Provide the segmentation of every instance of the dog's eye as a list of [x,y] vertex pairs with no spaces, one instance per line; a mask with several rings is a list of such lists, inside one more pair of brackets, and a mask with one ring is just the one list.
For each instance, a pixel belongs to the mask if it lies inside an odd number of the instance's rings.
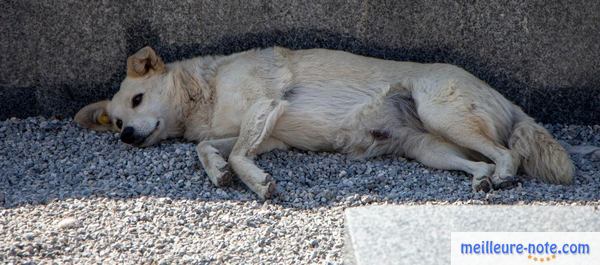
[[143,95],[142,93],[135,95],[132,99],[132,108],[134,108],[138,106],[142,101]]
[[122,121],[121,119],[117,119],[115,123],[118,129],[121,129],[122,127]]

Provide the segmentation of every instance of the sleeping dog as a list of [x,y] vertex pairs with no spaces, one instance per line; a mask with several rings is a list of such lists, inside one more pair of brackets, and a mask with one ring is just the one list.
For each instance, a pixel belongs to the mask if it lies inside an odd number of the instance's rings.
[[510,188],[517,182],[516,173],[520,168],[529,175],[549,183],[567,184],[571,182],[574,168],[568,153],[549,133],[518,107],[482,81],[459,67],[446,64],[425,64],[384,60],[360,56],[345,52],[324,49],[294,50],[279,47],[253,50],[226,56],[207,56],[165,64],[152,48],[145,47],[127,59],[127,75],[118,91],[111,100],[97,102],[86,106],[77,113],[75,121],[83,127],[101,131],[117,131],[123,142],[136,146],[149,146],[169,137],[179,137],[198,142],[196,150],[201,163],[211,181],[218,186],[227,185],[235,174],[263,200],[273,194],[276,185],[273,178],[254,164],[253,158],[260,153],[292,147],[305,150],[341,152],[357,158],[366,158],[387,154],[405,156],[437,169],[460,170],[472,175],[472,186],[475,191]]

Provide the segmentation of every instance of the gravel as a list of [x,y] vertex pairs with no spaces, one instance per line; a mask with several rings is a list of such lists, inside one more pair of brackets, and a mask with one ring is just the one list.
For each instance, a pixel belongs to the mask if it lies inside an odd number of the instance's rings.
[[[239,182],[225,188],[216,188],[211,184],[202,170],[192,143],[170,140],[156,146],[140,149],[120,143],[116,134],[94,132],[78,128],[70,119],[56,120],[38,117],[23,119],[12,119],[0,122],[0,258],[0,263],[43,263],[51,261],[62,263],[147,263],[160,264],[183,263],[210,264],[232,263],[257,264],[341,264],[343,220],[343,210],[348,207],[377,204],[525,204],[600,205],[600,160],[594,155],[577,155],[573,156],[577,169],[574,186],[549,185],[523,177],[523,184],[512,190],[472,194],[468,177],[462,173],[427,168],[415,162],[395,157],[383,157],[362,161],[351,160],[340,154],[306,152],[297,150],[273,152],[259,156],[257,163],[278,181],[278,191],[273,199],[261,202]],[[564,144],[600,146],[600,126],[545,125]]]

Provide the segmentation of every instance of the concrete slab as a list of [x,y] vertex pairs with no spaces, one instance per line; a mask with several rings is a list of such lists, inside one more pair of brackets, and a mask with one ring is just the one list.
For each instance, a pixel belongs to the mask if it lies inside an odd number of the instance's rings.
[[600,231],[600,211],[597,207],[574,206],[372,206],[368,207],[349,208],[345,212],[345,263],[361,265],[372,264],[450,264],[450,256],[451,232],[553,232]]

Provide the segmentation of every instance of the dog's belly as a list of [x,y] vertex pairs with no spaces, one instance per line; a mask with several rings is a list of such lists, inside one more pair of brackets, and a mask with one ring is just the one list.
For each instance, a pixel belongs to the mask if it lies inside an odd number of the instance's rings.
[[[284,99],[288,101],[289,105],[284,113],[279,119],[273,132],[272,136],[293,147],[306,150],[317,151],[348,151],[348,145],[353,145],[352,148],[367,149],[373,142],[371,132],[380,127],[386,127],[382,124],[391,117],[398,116],[398,110],[390,104],[382,104],[374,106],[377,110],[366,113],[362,110],[370,104],[380,91],[377,87],[382,86],[377,84],[371,88],[365,86],[358,88],[348,84],[337,82],[324,84],[299,85],[292,88],[285,95]],[[394,119],[392,126],[400,127],[402,122],[398,119]],[[358,138],[362,142],[355,142]]]
[[288,145],[299,149],[315,151],[335,151],[334,145],[332,141],[332,136],[336,134],[337,128],[331,124],[329,117],[308,111],[288,108],[287,110],[278,121],[274,131],[272,132],[272,136],[282,141]]

